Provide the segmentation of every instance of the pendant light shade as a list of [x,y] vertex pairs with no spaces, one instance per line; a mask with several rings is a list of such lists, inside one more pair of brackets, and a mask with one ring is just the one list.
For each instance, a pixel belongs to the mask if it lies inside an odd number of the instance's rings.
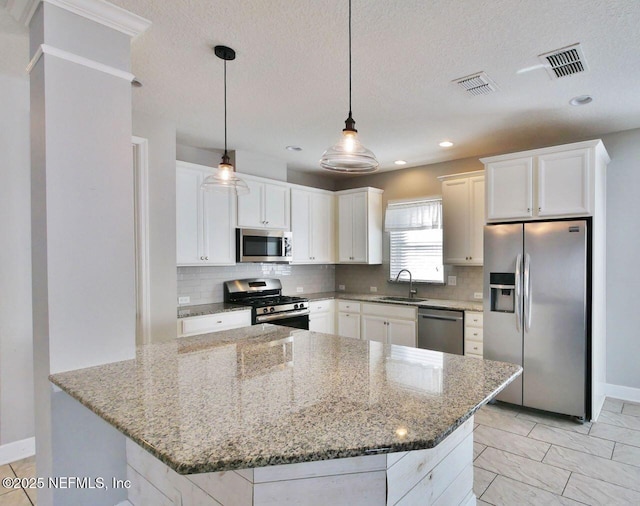
[[352,115],[351,104],[352,98],[351,41],[351,0],[349,0],[349,112],[341,137],[337,143],[324,152],[320,161],[320,166],[324,169],[335,172],[350,173],[367,173],[377,171],[379,164],[374,154],[360,143],[354,121]]
[[235,59],[235,51],[229,47],[223,46],[214,46],[215,55],[224,61],[224,120],[225,148],[220,165],[219,163],[217,172],[205,178],[201,185],[201,189],[206,191],[225,192],[233,192],[237,195],[248,194],[250,190],[245,181],[237,177],[234,166],[230,162],[227,149],[227,112],[226,71],[226,62]]

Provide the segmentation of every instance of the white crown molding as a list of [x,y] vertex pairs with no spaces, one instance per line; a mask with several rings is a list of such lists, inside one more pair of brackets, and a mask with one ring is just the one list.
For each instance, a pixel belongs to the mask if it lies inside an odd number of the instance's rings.
[[26,69],[27,73],[31,72],[43,54],[52,56],[112,75],[113,76],[124,79],[130,82],[134,79],[134,75],[111,66],[53,47],[45,44],[41,44],[30,61]]
[[104,0],[8,0],[7,8],[14,18],[25,25],[29,24],[36,9],[41,1],[46,2],[93,21],[126,34],[134,38],[148,29],[151,24],[150,21]]

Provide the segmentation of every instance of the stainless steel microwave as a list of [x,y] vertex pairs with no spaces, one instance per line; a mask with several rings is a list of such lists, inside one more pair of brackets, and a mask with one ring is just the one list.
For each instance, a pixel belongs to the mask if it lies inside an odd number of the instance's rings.
[[237,229],[236,240],[236,253],[238,262],[264,262],[287,263],[292,262],[292,233],[287,231],[251,229]]

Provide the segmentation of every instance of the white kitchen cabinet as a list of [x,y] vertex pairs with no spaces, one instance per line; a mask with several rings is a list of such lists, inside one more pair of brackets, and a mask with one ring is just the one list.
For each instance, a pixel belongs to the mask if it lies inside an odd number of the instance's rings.
[[594,216],[596,204],[596,177],[610,160],[601,140],[595,140],[481,159],[485,165],[486,179],[486,210],[488,222],[588,216]]
[[177,324],[177,337],[183,337],[243,327],[251,325],[251,309],[232,311],[189,317],[179,318]]
[[338,211],[337,215],[338,229],[338,262],[343,263],[382,264],[382,190],[371,188],[363,188],[336,192],[338,196]]
[[217,169],[179,161],[176,164],[176,252],[178,266],[197,265],[235,265],[235,196],[229,193],[205,192],[199,188],[204,178]]
[[265,229],[275,229],[290,230],[290,189],[288,185],[269,181],[262,178],[249,177],[243,174],[241,176],[247,184],[250,190],[249,194],[237,196],[237,217],[238,227],[242,228]]
[[310,301],[308,306],[310,311],[309,320],[309,330],[319,332],[333,334],[335,333],[335,300],[322,300],[320,301]]
[[439,178],[442,182],[443,228],[443,263],[453,265],[483,265],[483,234],[485,221],[484,210],[485,181],[483,170],[471,173],[443,176]]
[[465,311],[464,348],[464,352],[465,356],[470,356],[474,358],[483,358],[483,313],[470,311]]
[[377,341],[389,344],[394,344],[412,347],[416,347],[416,323],[417,311],[415,307],[410,307],[398,305],[382,304],[363,304],[362,308],[361,329],[361,338],[364,339]]
[[344,337],[360,338],[360,315],[361,303],[353,301],[339,300],[338,303],[338,311],[337,316],[338,330],[337,334]]
[[574,150],[545,154],[538,156],[537,172],[538,176],[538,204],[537,215],[541,217],[561,215],[588,215],[590,211],[589,199],[590,189],[590,168],[589,149],[582,148]]
[[293,235],[293,263],[302,264],[326,264],[335,262],[335,222],[334,213],[335,203],[332,192],[314,191],[294,187],[291,191],[291,228]]
[[385,317],[369,315],[362,315],[361,328],[361,335],[363,339],[385,343],[387,342],[387,322]]

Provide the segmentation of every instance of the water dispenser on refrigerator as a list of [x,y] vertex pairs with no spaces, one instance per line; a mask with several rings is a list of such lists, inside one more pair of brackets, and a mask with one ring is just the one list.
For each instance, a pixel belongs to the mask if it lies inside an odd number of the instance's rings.
[[514,313],[515,309],[515,273],[497,273],[491,272],[489,285],[490,289],[490,307],[492,312]]

